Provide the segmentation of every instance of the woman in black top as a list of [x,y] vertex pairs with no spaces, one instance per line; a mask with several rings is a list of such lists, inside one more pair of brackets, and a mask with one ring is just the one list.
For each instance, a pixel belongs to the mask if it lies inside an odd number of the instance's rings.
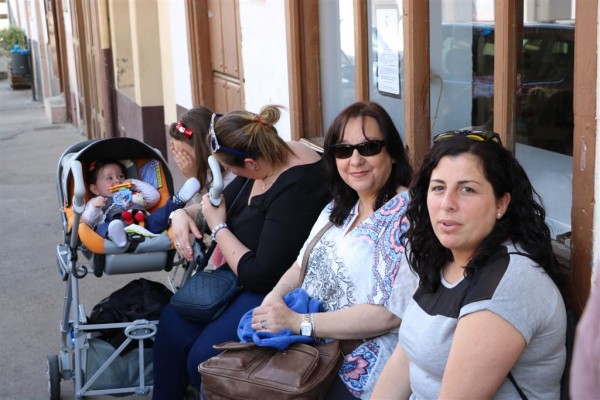
[[[200,204],[190,206],[172,216],[172,230],[179,254],[189,260],[193,257],[190,240],[190,232],[197,238],[203,237],[195,222],[200,213],[217,242],[221,260],[236,273],[243,291],[218,318],[207,324],[183,319],[168,305],[162,313],[154,347],[154,399],[182,399],[189,382],[199,388],[200,378],[197,368],[199,363],[217,354],[212,345],[237,338],[237,323],[248,309],[258,306],[296,257],[318,215],[329,199],[328,190],[323,177],[321,157],[305,145],[297,142],[284,142],[278,135],[274,125],[280,119],[280,106],[265,106],[258,115],[245,111],[232,112],[224,116],[214,115],[209,129],[210,145],[220,164],[238,176],[224,191],[224,199],[219,207],[213,207],[207,193]],[[226,208],[240,194],[231,209]],[[213,257],[213,263],[219,265],[218,257]]]

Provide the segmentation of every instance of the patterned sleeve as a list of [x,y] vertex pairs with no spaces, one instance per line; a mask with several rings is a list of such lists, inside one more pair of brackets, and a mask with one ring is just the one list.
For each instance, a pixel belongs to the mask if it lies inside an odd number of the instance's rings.
[[102,208],[97,208],[92,205],[92,198],[87,202],[81,217],[84,222],[93,228],[98,224],[103,214]]
[[389,302],[393,287],[399,273],[401,260],[404,254],[404,247],[401,240],[401,236],[408,228],[408,222],[404,215],[408,204],[408,193],[405,191],[396,196],[385,204],[378,212],[379,223],[385,226],[376,245],[374,257],[374,265],[371,272],[372,280],[372,289],[369,298],[369,303],[374,304],[380,304],[386,306]]
[[407,259],[404,252],[401,261],[399,271],[394,282],[392,293],[389,301],[386,306],[390,311],[401,319],[402,319],[408,305],[418,286],[418,276],[411,270]]
[[152,208],[157,204],[160,199],[160,194],[157,189],[150,184],[140,180],[136,179],[131,179],[132,183],[135,185],[135,189],[139,191],[142,195],[146,203],[145,208]]

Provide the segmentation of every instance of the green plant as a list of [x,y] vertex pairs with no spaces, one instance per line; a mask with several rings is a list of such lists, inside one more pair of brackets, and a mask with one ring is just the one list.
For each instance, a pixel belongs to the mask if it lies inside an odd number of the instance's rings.
[[15,25],[11,25],[9,28],[1,29],[0,32],[0,47],[6,50],[11,50],[16,43],[23,49],[27,48],[27,42],[25,32],[19,27]]

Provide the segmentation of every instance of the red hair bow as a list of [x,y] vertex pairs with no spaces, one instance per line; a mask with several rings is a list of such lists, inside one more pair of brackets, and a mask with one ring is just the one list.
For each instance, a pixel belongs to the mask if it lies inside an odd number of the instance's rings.
[[178,131],[188,138],[188,139],[191,138],[193,133],[192,130],[184,126],[183,121],[180,120],[177,124],[176,126],[176,130]]

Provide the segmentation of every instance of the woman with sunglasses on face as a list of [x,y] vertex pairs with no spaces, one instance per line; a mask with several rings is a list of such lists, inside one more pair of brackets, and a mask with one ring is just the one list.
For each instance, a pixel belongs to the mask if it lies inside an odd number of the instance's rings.
[[387,112],[379,104],[358,102],[349,106],[336,117],[326,135],[324,147],[325,178],[332,189],[333,199],[324,209],[316,222],[306,243],[310,242],[328,223],[332,223],[310,251],[302,287],[312,298],[320,299],[326,312],[311,314],[299,314],[287,307],[282,297],[298,286],[301,261],[307,248],[302,250],[296,260],[252,315],[252,329],[275,333],[287,328],[296,334],[309,335],[317,339],[366,339],[348,353],[339,371],[339,377],[329,398],[335,399],[350,397],[368,398],[381,368],[395,347],[400,320],[386,308],[394,280],[400,280],[414,290],[417,277],[405,278],[408,268],[400,272],[399,263],[404,250],[399,238],[408,225],[404,215],[408,202],[407,187],[411,179],[412,171],[399,134]]
[[[499,136],[492,132],[455,131],[438,134],[410,188],[411,201],[406,215],[412,224],[406,234],[408,263],[419,276],[420,284],[403,316],[397,349],[387,364],[373,394],[374,399],[395,398],[429,399],[433,398],[558,399],[565,358],[566,313],[562,297],[552,278],[556,274],[557,263],[551,247],[550,231],[545,222],[545,212],[524,170],[512,154],[501,145]],[[397,312],[391,300],[391,310]],[[401,292],[394,289],[393,297]]]
[[210,233],[217,242],[224,265],[214,265],[219,268],[229,268],[236,274],[243,289],[220,316],[208,324],[185,320],[169,304],[162,313],[154,347],[154,399],[182,399],[190,382],[198,389],[201,380],[197,367],[203,361],[217,354],[212,345],[237,339],[237,326],[243,314],[251,307],[259,305],[297,255],[319,213],[330,198],[324,177],[321,156],[304,144],[297,142],[285,142],[278,135],[275,125],[280,117],[280,106],[265,106],[258,115],[247,111],[234,111],[223,116],[212,114],[209,129],[209,144],[214,155],[223,167],[238,176],[224,189],[220,204],[214,207],[208,194],[204,195],[200,204],[191,205],[172,216],[171,226],[178,253],[190,261],[192,257],[190,234],[199,239],[203,236],[195,221],[203,218]]

